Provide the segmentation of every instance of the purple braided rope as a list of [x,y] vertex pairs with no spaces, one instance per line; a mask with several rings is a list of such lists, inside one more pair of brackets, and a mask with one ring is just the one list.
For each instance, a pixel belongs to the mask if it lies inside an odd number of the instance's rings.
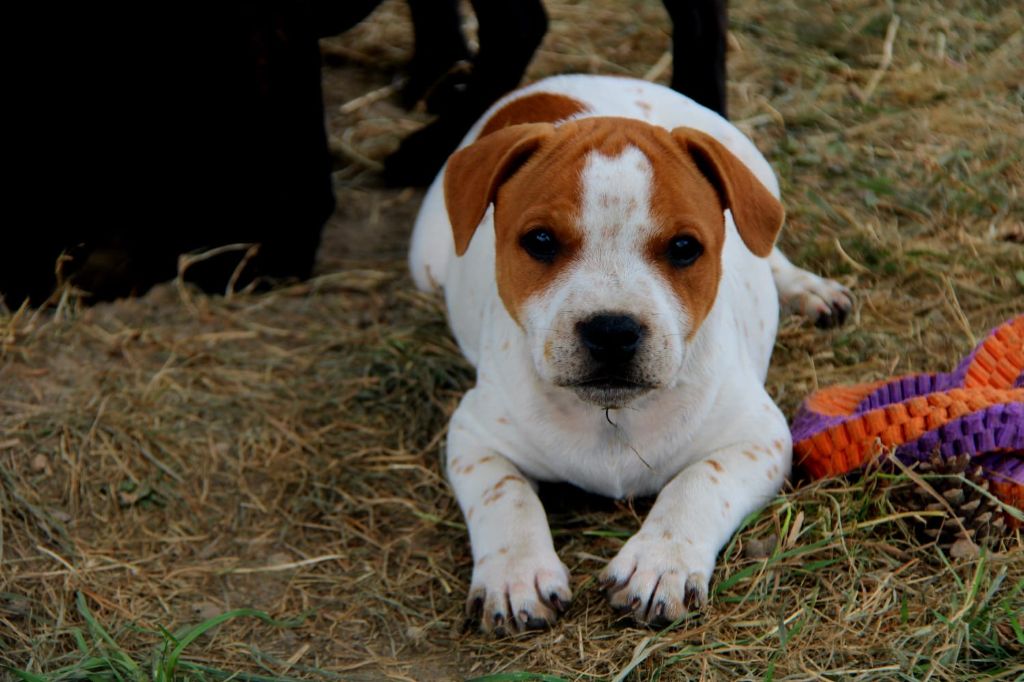
[[[910,398],[934,392],[946,391],[963,386],[967,372],[981,347],[1001,327],[996,327],[990,331],[958,365],[951,373],[920,374],[904,377],[883,385],[864,398],[854,410],[854,414],[859,414]],[[1013,385],[1018,387],[1024,384],[1024,372]]]
[[1019,452],[1015,453],[987,453],[980,456],[972,461],[983,466],[983,473],[991,480],[1004,483],[1010,482],[1024,486],[1024,453]]
[[945,459],[966,453],[973,457],[981,453],[1003,450],[1024,450],[1024,402],[1012,402],[992,406],[963,416],[925,433],[918,438],[896,448],[896,456],[907,463],[928,458],[936,449]]

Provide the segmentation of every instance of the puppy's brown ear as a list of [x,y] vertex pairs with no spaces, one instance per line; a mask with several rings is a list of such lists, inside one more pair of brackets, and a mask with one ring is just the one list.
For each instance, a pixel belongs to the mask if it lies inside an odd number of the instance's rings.
[[680,127],[672,131],[673,137],[683,150],[691,156],[700,170],[714,186],[724,207],[730,209],[741,237],[751,252],[761,257],[769,256],[784,219],[784,210],[781,204],[755,176],[747,166],[710,135],[690,128]]
[[512,176],[544,142],[554,134],[554,126],[547,123],[512,125],[487,135],[452,155],[448,162],[444,178],[445,203],[453,231],[457,256],[462,256],[466,251],[475,231],[502,184]]

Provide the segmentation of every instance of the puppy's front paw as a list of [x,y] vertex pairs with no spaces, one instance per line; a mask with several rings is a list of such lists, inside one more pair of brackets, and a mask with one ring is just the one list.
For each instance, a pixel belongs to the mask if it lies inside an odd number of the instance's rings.
[[558,614],[565,611],[572,599],[568,570],[553,551],[518,551],[507,547],[481,557],[474,565],[472,582],[467,603],[467,617],[479,619],[481,631],[498,635],[550,627],[556,622]]
[[713,569],[715,553],[691,544],[664,540],[656,541],[639,534],[629,540],[619,553],[606,567],[599,578],[607,592],[611,606],[618,611],[627,612],[637,622],[658,627],[666,625],[707,604],[709,577]]
[[824,278],[803,270],[797,269],[797,273],[787,282],[779,282],[780,299],[786,309],[800,314],[813,321],[818,328],[829,328],[842,325],[853,307],[853,295],[849,289],[833,280]]

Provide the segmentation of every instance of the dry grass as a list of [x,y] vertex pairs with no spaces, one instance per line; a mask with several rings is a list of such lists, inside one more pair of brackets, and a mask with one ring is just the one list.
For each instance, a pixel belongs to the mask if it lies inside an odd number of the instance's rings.
[[[317,280],[267,295],[209,298],[165,285],[141,299],[81,310],[71,299],[44,310],[0,314],[0,662],[39,675],[99,679],[223,678],[452,679],[524,670],[572,679],[1019,679],[1024,672],[1024,542],[1019,534],[977,559],[958,561],[914,536],[911,521],[888,503],[889,474],[797,486],[752,518],[722,554],[709,613],[663,633],[616,622],[591,578],[637,526],[645,506],[554,494],[549,505],[557,549],[573,573],[577,601],[552,632],[494,641],[464,631],[462,607],[471,567],[464,527],[438,466],[446,418],[473,377],[446,331],[439,302],[412,292],[401,258],[417,195],[367,188],[367,168],[419,121],[383,99],[340,115],[337,105],[387,84],[411,44],[403,8],[392,2],[347,36],[327,42],[326,93],[338,162],[339,211],[329,228]],[[761,3],[737,0],[732,4],[731,114],[769,155],[781,178],[790,218],[783,244],[798,263],[851,284],[860,298],[856,320],[828,334],[788,319],[782,327],[768,384],[787,413],[815,386],[952,366],[985,331],[1021,309],[1024,290],[1024,147],[1021,143],[1024,21],[1015,3],[856,0]],[[658,2],[636,0],[548,1],[552,27],[529,77],[576,70],[643,76],[668,48],[668,26]],[[167,655],[186,628],[235,608],[254,608],[287,624],[239,615],[190,642],[175,669]]]

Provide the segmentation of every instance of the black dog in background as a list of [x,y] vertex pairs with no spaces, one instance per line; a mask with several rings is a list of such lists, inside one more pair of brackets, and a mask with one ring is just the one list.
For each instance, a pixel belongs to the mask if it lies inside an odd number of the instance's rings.
[[[261,248],[238,269],[244,252],[234,251],[191,265],[185,278],[211,292],[222,292],[234,274],[236,285],[310,276],[323,225],[334,209],[321,92],[319,38],[344,32],[371,12],[381,0],[294,0],[286,2],[238,1],[197,5],[145,5],[138,9],[81,7],[61,17],[69,40],[44,42],[65,47],[66,54],[54,49],[55,67],[67,72],[69,63],[85,77],[70,85],[65,99],[87,105],[75,122],[84,133],[74,156],[88,163],[69,183],[58,151],[40,161],[47,198],[62,194],[65,213],[44,205],[36,224],[18,230],[24,244],[0,251],[0,295],[8,307],[45,301],[56,283],[54,264],[63,252],[62,276],[101,300],[142,293],[155,283],[175,277],[179,254],[236,243],[259,243]],[[407,0],[415,28],[415,49],[402,99],[410,107],[424,97],[437,119],[407,138],[385,164],[385,181],[395,186],[428,184],[475,120],[499,97],[516,87],[548,27],[541,0],[471,0],[478,20],[479,51],[471,55],[461,31],[457,0]],[[663,0],[674,25],[672,88],[725,115],[725,0]],[[49,30],[53,20],[46,15],[37,21]],[[452,68],[467,59],[472,67],[467,71]]]
[[[412,105],[429,89],[428,110],[439,115],[435,121],[406,138],[397,152],[385,162],[385,178],[393,185],[428,185],[471,126],[495,100],[516,87],[548,28],[546,14],[540,0],[471,0],[478,23],[479,52],[472,57],[472,68],[466,76],[459,74],[443,77],[456,62],[470,54],[458,26],[457,0],[408,0],[413,16],[416,46],[405,104]],[[725,0],[662,0],[673,23],[673,69],[671,88],[726,116],[725,63],[727,21]],[[367,14],[381,0],[357,0],[356,4]]]

